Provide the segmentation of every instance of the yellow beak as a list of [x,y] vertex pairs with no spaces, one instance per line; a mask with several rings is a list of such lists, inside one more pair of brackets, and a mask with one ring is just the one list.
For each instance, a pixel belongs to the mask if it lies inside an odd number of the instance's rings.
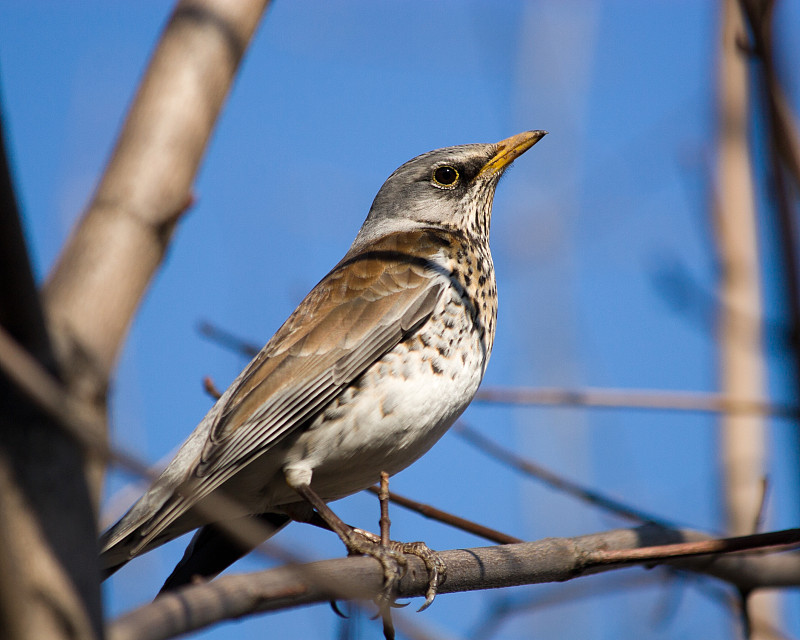
[[548,133],[542,130],[533,130],[524,132],[508,138],[497,143],[497,150],[494,155],[481,170],[478,175],[482,175],[486,173],[495,173],[502,170],[512,163],[515,159],[521,155],[535,144]]

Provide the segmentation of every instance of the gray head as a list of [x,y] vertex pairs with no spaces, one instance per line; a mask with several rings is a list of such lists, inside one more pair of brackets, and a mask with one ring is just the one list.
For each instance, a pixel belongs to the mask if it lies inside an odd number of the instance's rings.
[[444,148],[428,152],[405,163],[392,173],[380,189],[373,203],[368,216],[354,243],[353,248],[390,233],[422,227],[457,229],[488,241],[493,197],[497,183],[504,170],[519,156],[541,139],[547,133],[543,131],[528,131],[493,144],[473,144]]

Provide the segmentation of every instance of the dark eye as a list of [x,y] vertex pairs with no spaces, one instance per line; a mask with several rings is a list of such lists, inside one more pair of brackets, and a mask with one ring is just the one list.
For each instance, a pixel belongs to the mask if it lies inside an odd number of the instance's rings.
[[435,169],[433,175],[433,180],[436,185],[444,187],[453,187],[458,182],[459,174],[455,168],[451,166],[442,166]]

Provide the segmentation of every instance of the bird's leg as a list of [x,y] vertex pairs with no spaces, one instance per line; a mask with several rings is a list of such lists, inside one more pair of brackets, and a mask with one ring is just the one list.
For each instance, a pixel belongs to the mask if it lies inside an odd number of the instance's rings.
[[[385,560],[375,554],[374,550],[381,547],[381,536],[363,529],[352,527],[343,522],[311,488],[306,482],[291,482],[287,476],[288,484],[316,510],[313,516],[301,518],[307,523],[330,530],[337,534],[347,547],[350,554],[370,555],[379,560],[384,568],[385,583],[384,596],[386,600],[399,579],[398,565],[405,570],[406,562],[402,554],[414,555],[420,558],[425,565],[428,576],[428,587],[425,601],[418,611],[426,610],[433,602],[439,586],[446,579],[446,565],[439,555],[423,542],[413,542],[407,543],[391,540],[384,546],[384,552],[388,552],[391,559]],[[297,519],[295,515],[290,513],[290,517]],[[391,564],[387,569],[387,561]],[[361,538],[356,543],[355,538]]]
[[[426,594],[426,601],[418,611],[422,611],[429,607],[435,597],[439,585],[444,582],[446,575],[446,565],[437,553],[431,549],[423,542],[416,542],[404,543],[389,539],[388,548],[399,553],[403,553],[417,556],[424,562],[428,574],[429,584]],[[315,511],[310,517],[297,517],[295,513],[290,514],[293,519],[321,528],[331,531],[334,529]],[[359,536],[372,543],[381,544],[381,536],[363,529],[346,525],[350,527],[355,535]]]
[[380,489],[378,494],[380,507],[380,515],[379,524],[381,545],[388,548],[390,541],[390,529],[391,523],[388,510],[389,496],[389,491],[388,487],[389,481],[389,474],[384,471],[380,472]]
[[[439,585],[446,578],[446,565],[438,554],[432,550],[423,542],[402,543],[390,540],[389,535],[390,520],[388,513],[389,494],[388,481],[389,475],[382,471],[379,495],[381,511],[380,526],[381,534],[380,538],[381,544],[401,553],[415,555],[421,559],[426,567],[429,582],[425,602],[418,611],[423,611],[433,603]],[[375,535],[365,531],[357,530],[358,533],[369,539]]]
[[[388,504],[389,498],[388,483],[389,475],[384,470],[380,474],[380,489],[379,493],[380,513],[379,523],[380,533],[380,543],[383,548],[388,548],[390,543],[390,529],[391,523],[388,511]],[[391,608],[385,600],[379,603],[380,613],[383,623],[383,631],[385,639],[394,638],[394,627],[391,615]]]
[[439,584],[443,582],[446,576],[446,565],[439,555],[423,542],[404,543],[391,540],[389,536],[390,521],[388,513],[389,494],[388,485],[389,475],[381,471],[381,478],[379,496],[381,514],[379,522],[381,535],[377,536],[371,532],[356,528],[352,531],[366,539],[379,544],[399,553],[414,555],[420,558],[426,566],[428,577],[428,587],[425,602],[418,611],[422,611],[428,608],[434,601]]
[[384,573],[384,588],[381,598],[385,601],[390,601],[396,586],[403,574],[407,563],[401,552],[390,547],[384,547],[380,545],[380,538],[371,533],[368,537],[343,522],[318,495],[310,486],[308,482],[293,482],[287,473],[287,482],[304,500],[314,508],[330,529],[340,537],[351,555],[366,555],[374,558],[380,562]]

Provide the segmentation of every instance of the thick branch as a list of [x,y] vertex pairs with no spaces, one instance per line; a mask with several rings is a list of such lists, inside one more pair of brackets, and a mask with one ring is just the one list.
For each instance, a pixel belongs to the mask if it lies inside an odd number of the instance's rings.
[[[173,594],[168,594],[121,617],[111,625],[108,636],[113,640],[163,640],[225,620],[261,612],[288,608],[336,599],[366,599],[374,597],[382,588],[383,574],[378,563],[368,558],[348,558],[319,562],[299,567],[285,567],[251,574],[226,576],[205,584],[189,586]],[[677,543],[705,538],[696,532],[672,530],[653,526],[636,527],[574,538],[550,538],[535,542],[440,552],[448,568],[448,577],[438,592],[447,593],[567,580],[621,566],[603,564],[602,552]],[[675,560],[680,568],[709,574],[731,582],[742,588],[800,585],[800,555],[704,557]],[[422,596],[427,588],[427,575],[422,561],[408,556],[409,570],[400,583],[398,595],[402,597]],[[648,554],[648,563],[654,563],[653,554]]]
[[101,401],[112,368],[137,305],[163,257],[176,222],[191,201],[191,186],[217,117],[247,45],[267,4],[267,0],[182,0],[173,13],[134,100],[105,173],[91,203],[65,247],[44,288],[46,307],[61,361],[72,387],[80,389],[83,397]]

